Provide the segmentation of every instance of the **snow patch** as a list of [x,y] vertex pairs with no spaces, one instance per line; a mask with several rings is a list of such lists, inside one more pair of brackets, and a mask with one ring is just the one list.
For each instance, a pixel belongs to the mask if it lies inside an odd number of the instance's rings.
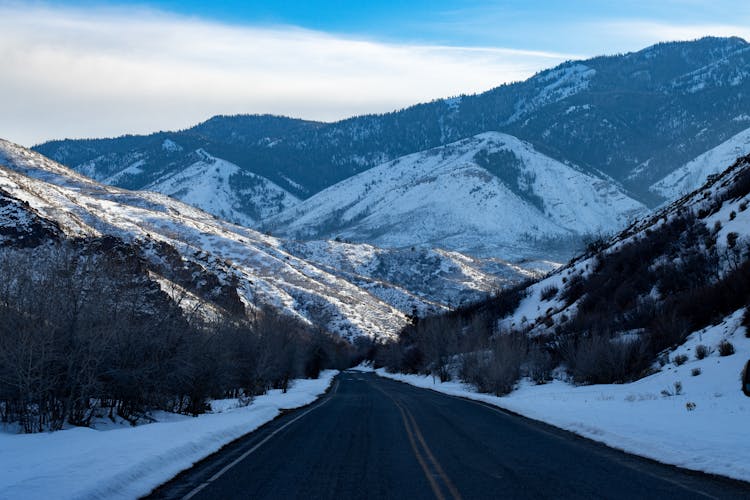
[[711,175],[717,174],[723,171],[740,157],[750,154],[750,128],[737,134],[725,142],[706,152],[671,173],[651,186],[650,190],[663,196],[668,199],[674,199],[691,192],[703,185]]
[[183,151],[183,147],[178,144],[170,139],[165,139],[162,144],[162,150],[169,152],[179,152]]

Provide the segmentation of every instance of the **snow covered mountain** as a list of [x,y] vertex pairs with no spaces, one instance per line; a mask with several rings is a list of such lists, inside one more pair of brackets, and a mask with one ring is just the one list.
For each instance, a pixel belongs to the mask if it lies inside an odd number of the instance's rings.
[[[160,176],[194,163],[186,157],[199,149],[238,165],[241,170],[264,177],[302,200],[345,179],[390,160],[489,131],[501,131],[531,143],[537,150],[563,163],[570,162],[591,173],[602,172],[620,182],[642,202],[654,207],[664,201],[649,190],[651,184],[745,129],[748,124],[733,119],[746,113],[750,102],[750,45],[740,38],[707,38],[688,42],[663,43],[632,53],[568,62],[539,73],[525,81],[504,85],[483,93],[420,104],[391,113],[356,117],[333,123],[319,123],[272,116],[218,116],[187,130],[113,139],[55,141],[37,146],[37,151],[102,181],[142,160],[140,178],[114,179],[117,186],[140,190]],[[183,149],[164,148],[167,140]]]
[[[680,343],[689,332],[698,330],[735,313],[750,303],[750,252],[750,159],[750,155],[735,160],[730,167],[711,177],[704,185],[653,214],[638,221],[616,236],[591,246],[589,251],[524,290],[522,299],[501,322],[502,327],[523,330],[533,335],[542,336],[566,334],[583,336],[592,331],[614,338],[624,337],[647,346],[651,354]],[[750,317],[749,312],[745,317],[746,326]]]
[[[218,219],[200,210],[158,193],[129,191],[99,184],[40,155],[8,142],[0,140],[0,189],[4,200],[0,205],[0,236],[16,245],[21,235],[30,244],[40,244],[53,233],[69,238],[111,236],[135,247],[154,272],[207,299],[241,311],[267,305],[321,326],[346,338],[361,336],[380,338],[391,335],[407,322],[406,313],[435,311],[445,307],[455,298],[480,296],[500,286],[495,277],[451,254],[415,254],[413,258],[400,257],[402,284],[419,284],[410,272],[434,276],[425,286],[454,290],[441,292],[437,298],[429,298],[429,289],[416,286],[412,291],[379,279],[389,273],[367,263],[375,256],[369,247],[360,252],[356,246],[348,250],[360,260],[361,267],[339,272],[333,262],[324,267],[326,256],[320,256],[317,265],[295,255],[285,242]],[[347,280],[356,271],[360,283],[369,283],[372,292]],[[507,276],[513,279],[528,272],[508,266]]]
[[327,271],[344,278],[403,311],[425,315],[479,300],[487,296],[487,292],[496,292],[506,286],[542,275],[557,266],[555,262],[532,261],[516,264],[498,259],[480,259],[440,249],[422,248],[387,249],[365,244],[354,244],[337,241],[288,241],[283,245],[286,250]]
[[[264,177],[240,168],[235,164],[212,155],[193,141],[183,141],[184,146],[166,135],[162,135],[150,149],[142,151],[130,151],[125,154],[108,154],[80,165],[75,170],[105,184],[132,189],[139,189],[163,193],[229,221],[250,227],[256,226],[260,221],[298,203],[299,199]],[[67,158],[64,150],[58,152],[58,157]]]
[[[147,185],[142,189],[162,193],[194,206],[225,220],[249,227],[255,226],[261,221],[299,203],[297,198],[267,179],[252,173],[242,171],[237,165],[212,156],[202,149],[198,149],[195,153],[201,159],[183,169],[170,172]],[[105,184],[115,184],[123,177],[121,172],[105,180]]]
[[[721,173],[724,169],[738,158],[750,154],[750,129],[746,129],[714,148],[701,155],[674,171],[651,187],[651,190],[668,199],[672,200],[698,189],[708,180],[709,176]],[[750,122],[750,115],[740,115],[734,119],[739,122]]]
[[431,246],[477,254],[496,255],[501,247],[503,255],[519,258],[550,253],[544,244],[571,245],[583,235],[616,231],[631,219],[646,212],[645,206],[629,197],[611,180],[603,176],[596,177],[539,153],[531,145],[506,134],[491,132],[388,162],[339,183],[268,220],[264,227],[279,235],[299,239],[339,238],[389,247]]

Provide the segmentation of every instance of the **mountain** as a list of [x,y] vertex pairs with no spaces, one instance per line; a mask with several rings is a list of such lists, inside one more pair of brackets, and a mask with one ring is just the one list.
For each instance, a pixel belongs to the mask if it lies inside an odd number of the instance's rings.
[[[648,189],[654,182],[748,127],[743,120],[750,100],[750,45],[740,38],[705,38],[689,42],[662,43],[633,53],[568,62],[539,73],[525,81],[504,85],[480,94],[435,101],[384,114],[359,116],[333,123],[320,123],[269,116],[219,116],[187,130],[113,139],[54,141],[37,146],[35,150],[102,181],[140,161],[140,175],[116,180],[117,186],[140,190],[160,176],[188,165],[190,154],[200,148],[214,156],[238,165],[240,169],[264,177],[302,200],[355,174],[394,159],[489,131],[502,131],[530,143],[539,151],[562,162],[568,161],[590,172],[600,171],[624,184],[640,201],[653,206],[663,201]],[[165,139],[179,145],[183,151],[164,150]]]
[[354,244],[338,241],[286,241],[283,245],[284,249],[329,272],[340,276],[404,311],[424,316],[485,298],[489,292],[497,292],[506,286],[539,276],[556,267],[557,263],[542,261],[528,261],[521,264],[516,264],[498,259],[481,259],[441,249],[419,248],[385,249],[366,244]]
[[563,255],[586,233],[608,233],[626,225],[628,220],[648,211],[645,206],[627,196],[614,181],[602,175],[593,176],[572,165],[565,165],[538,152],[529,144],[506,134],[491,132],[387,162],[341,182],[265,221],[264,228],[284,237],[299,239],[330,239],[339,238],[389,247],[427,246],[448,248],[477,255],[495,253],[500,247],[508,257]]
[[[675,199],[697,189],[705,183],[710,176],[721,173],[727,165],[731,164],[738,158],[750,154],[750,129],[746,129],[728,140],[687,163],[653,185],[649,188],[667,199]],[[750,121],[750,115],[739,116],[738,121]]]
[[[397,284],[388,283],[381,278],[398,273],[388,268],[387,251],[376,252],[371,248],[346,247],[352,261],[358,259],[359,267],[341,272],[318,256],[319,265],[291,253],[297,246],[218,219],[202,211],[161,194],[143,191],[134,192],[100,184],[36,153],[5,141],[0,141],[0,234],[7,244],[39,246],[53,238],[74,239],[107,237],[130,247],[154,275],[162,277],[165,288],[174,288],[170,283],[211,304],[240,314],[267,306],[350,339],[360,336],[375,338],[388,337],[406,323],[408,314],[434,312],[455,304],[453,300],[479,297],[501,286],[505,282],[482,270],[482,264],[450,253],[426,253],[402,254],[393,259],[399,266]],[[507,264],[504,279],[515,281],[531,272]],[[310,254],[311,250],[298,249],[299,254]],[[432,288],[439,290],[433,298]]]
[[[508,288],[491,298],[409,324],[393,343],[376,355],[376,362],[401,373],[428,373],[444,381],[456,376],[481,391],[501,395],[513,391],[522,376],[537,384],[553,383],[594,384],[625,384],[661,372],[656,381],[675,384],[661,391],[664,398],[679,395],[688,381],[673,378],[679,373],[696,378],[702,371],[674,370],[693,357],[699,361],[717,354],[702,366],[725,364],[720,358],[735,355],[735,341],[747,353],[746,331],[750,321],[750,156],[743,156],[699,188],[654,213],[640,219],[615,236],[592,241],[586,252],[539,280]],[[747,358],[735,358],[717,373],[724,391],[736,395],[735,402],[744,400],[738,376]],[[706,404],[721,396],[714,391],[701,397]]]
[[[145,136],[130,135],[111,139],[97,139],[53,141],[37,146],[35,150],[96,180],[128,189],[144,189],[165,176],[178,173],[207,157],[220,158],[239,167],[241,174],[253,174],[281,187],[298,197],[309,196],[305,187],[296,183],[277,166],[278,161],[273,158],[276,145],[285,137],[312,131],[324,125],[320,123],[266,115],[247,116],[217,116],[186,130],[171,132],[160,132]],[[235,179],[240,175],[236,173],[229,177],[230,184],[238,190],[245,188],[241,179]],[[304,153],[298,158],[289,158],[291,162],[305,162]]]
[[[165,194],[231,222],[250,227],[258,225],[261,221],[300,202],[297,198],[267,179],[249,172],[242,171],[238,166],[226,161],[212,156],[201,148],[194,152],[197,161],[182,169],[170,172],[148,184],[142,189]],[[104,184],[116,184],[137,167],[131,167],[104,180]]]
[[652,354],[683,340],[683,335],[700,329],[750,304],[750,252],[750,156],[744,156],[734,161],[730,167],[711,177],[704,185],[652,214],[639,220],[614,237],[589,245],[589,251],[522,291],[523,298],[500,323],[505,328],[520,328],[532,335],[574,335],[639,336]]

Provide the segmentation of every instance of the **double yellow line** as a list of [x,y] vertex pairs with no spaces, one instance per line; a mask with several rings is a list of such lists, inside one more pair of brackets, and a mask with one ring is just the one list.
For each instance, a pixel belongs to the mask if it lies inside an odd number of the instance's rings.
[[[383,390],[373,384],[373,387],[388,397],[395,405],[399,409],[411,447],[430,485],[433,492],[438,500],[445,500],[450,497],[454,500],[461,500],[462,498],[459,492],[445,472],[429,448],[424,437],[411,412],[392,396]],[[443,491],[447,489],[447,496]]]

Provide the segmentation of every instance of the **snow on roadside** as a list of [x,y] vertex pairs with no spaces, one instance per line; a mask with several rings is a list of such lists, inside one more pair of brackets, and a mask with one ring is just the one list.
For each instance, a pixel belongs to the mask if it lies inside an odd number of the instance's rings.
[[[750,339],[745,336],[745,328],[740,325],[743,309],[726,318],[724,322],[692,334],[686,343],[670,354],[670,362],[658,373],[629,384],[575,386],[559,380],[543,385],[522,381],[514,392],[502,397],[474,392],[472,388],[460,382],[441,383],[428,376],[391,374],[382,369],[375,370],[378,375],[448,394],[485,402],[604,443],[614,448],[684,468],[750,481],[750,448],[747,443],[750,432],[750,399],[742,394],[740,376],[743,366],[750,358]],[[717,345],[727,339],[736,349],[735,355],[719,357]],[[707,357],[699,361],[695,356],[696,346],[702,344],[715,350]],[[675,382],[682,383],[682,394],[666,397],[661,391],[675,392]],[[689,357],[684,364],[677,366],[671,361],[680,353]],[[696,404],[693,410],[688,409],[688,403]],[[699,375],[693,375],[694,370],[700,370]]]
[[220,412],[170,421],[105,431],[88,428],[74,428],[56,432],[24,435],[0,433],[0,499],[24,498],[29,500],[50,498],[133,499],[148,494],[151,490],[237,438],[254,430],[278,416],[281,410],[301,407],[314,401],[326,391],[337,371],[330,370],[322,373],[317,380],[297,380],[285,395],[276,390],[255,398],[249,406],[237,408],[227,408]]

